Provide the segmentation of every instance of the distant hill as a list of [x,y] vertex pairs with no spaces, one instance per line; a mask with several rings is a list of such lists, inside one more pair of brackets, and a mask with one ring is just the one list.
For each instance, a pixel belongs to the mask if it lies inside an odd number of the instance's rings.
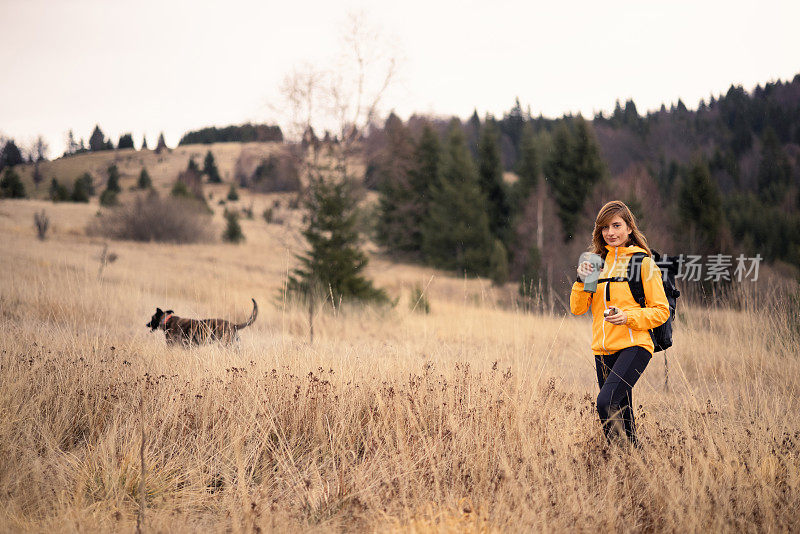
[[32,179],[34,165],[30,164],[19,165],[15,168],[21,176],[29,195],[35,198],[47,198],[50,182],[54,178],[64,185],[71,187],[75,179],[87,171],[92,177],[96,189],[102,190],[108,178],[108,167],[113,164],[117,166],[120,173],[120,181],[123,191],[128,191],[135,185],[142,168],[146,168],[157,191],[168,194],[180,172],[187,168],[189,160],[193,158],[201,168],[207,152],[212,151],[225,188],[235,179],[237,161],[244,156],[256,163],[262,159],[281,152],[283,144],[277,143],[265,143],[257,142],[247,143],[229,142],[205,146],[195,145],[181,146],[158,154],[152,150],[119,149],[82,153],[39,163],[43,180],[37,190]]
[[776,82],[759,85],[749,92],[740,86],[731,86],[724,96],[712,97],[709,102],[701,101],[696,110],[689,110],[681,101],[667,109],[664,105],[659,111],[640,116],[633,101],[626,102],[623,108],[618,102],[612,117],[598,115],[593,122],[607,164],[612,175],[618,175],[634,164],[641,163],[651,168],[654,174],[663,178],[671,164],[688,165],[693,156],[703,156],[710,164],[712,173],[724,193],[740,190],[755,190],[759,159],[762,153],[764,136],[770,131],[774,134],[789,160],[796,183],[798,176],[800,149],[800,73],[790,82]]

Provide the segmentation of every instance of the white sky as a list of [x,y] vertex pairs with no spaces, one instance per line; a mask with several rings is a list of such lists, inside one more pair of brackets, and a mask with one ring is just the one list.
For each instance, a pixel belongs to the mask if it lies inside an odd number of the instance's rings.
[[790,79],[800,71],[800,2],[792,0],[706,1],[593,0],[589,1],[446,1],[340,2],[311,0],[288,2],[230,0],[217,2],[156,0],[0,0],[0,132],[26,147],[39,133],[47,137],[52,158],[62,154],[68,128],[87,140],[96,122],[116,144],[121,133],[132,132],[137,149],[144,132],[152,149],[161,130],[172,147],[186,131],[206,126],[277,121],[278,86],[292,67],[306,61],[324,63],[338,45],[347,11],[363,10],[372,23],[397,39],[404,59],[400,78],[384,105],[406,119],[413,111],[467,117],[475,109],[501,116],[518,96],[524,107],[551,117],[579,111],[590,117],[596,110],[612,110],[616,99],[634,98],[640,113],[681,99],[692,109],[700,99],[726,91],[732,82],[751,90],[757,83]]

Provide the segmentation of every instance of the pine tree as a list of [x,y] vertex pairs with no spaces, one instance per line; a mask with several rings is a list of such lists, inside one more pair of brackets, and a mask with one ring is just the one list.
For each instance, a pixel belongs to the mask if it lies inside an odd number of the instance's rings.
[[161,132],[158,139],[157,144],[155,151],[156,154],[160,154],[163,150],[169,150],[167,146],[165,141],[163,132]]
[[99,204],[106,207],[115,206],[119,204],[118,193],[114,191],[106,189],[100,194],[99,199]]
[[207,207],[206,199],[203,192],[202,179],[202,175],[194,159],[190,158],[186,169],[179,174],[171,192],[173,196],[193,198],[203,203]]
[[120,176],[117,165],[113,164],[107,168],[108,176],[107,182],[105,190],[100,194],[99,201],[102,206],[113,206],[118,204],[118,194],[122,191],[119,182]]
[[1,170],[7,167],[12,167],[25,162],[20,151],[13,140],[8,140],[0,153],[0,170]]
[[242,231],[239,221],[239,215],[237,211],[233,210],[226,210],[224,212],[224,216],[226,220],[226,228],[222,237],[224,241],[231,243],[237,244],[245,240],[245,237]]
[[147,170],[144,166],[141,170],[137,183],[137,187],[140,189],[148,189],[152,187],[152,180]]
[[643,231],[647,231],[647,214],[644,210],[641,202],[633,189],[630,189],[624,199],[624,202],[628,207],[635,218],[638,228]]
[[0,198],[26,198],[26,191],[20,177],[13,168],[10,167],[5,169],[2,179],[0,179]]
[[431,190],[438,182],[441,157],[441,149],[439,137],[427,121],[423,127],[420,138],[414,149],[413,164],[409,171],[409,184],[414,204],[408,215],[408,223],[410,227],[410,236],[413,250],[421,251],[423,246],[423,225],[428,216],[429,210]]
[[514,212],[520,213],[525,202],[528,198],[536,189],[539,181],[540,167],[539,158],[532,124],[529,121],[524,128],[520,144],[520,155],[517,168],[518,181],[515,183],[513,199]]
[[117,165],[113,164],[107,168],[108,175],[108,179],[106,189],[117,193],[121,192],[121,188],[119,182],[120,178],[120,174]]
[[174,197],[191,199],[195,198],[194,194],[191,192],[185,182],[181,181],[179,177],[174,184],[171,190],[170,195]]
[[93,186],[91,176],[87,173],[85,173],[76,179],[69,199],[73,202],[79,202],[88,203],[93,193]]
[[410,173],[413,162],[413,145],[410,135],[400,119],[392,113],[387,120],[384,127],[386,138],[385,147],[376,158],[374,171],[379,191],[378,221],[376,227],[376,239],[391,252],[412,253],[419,251],[418,243],[414,237],[414,231],[419,232],[418,220],[414,217],[419,200],[412,189]]
[[509,138],[515,150],[518,149],[521,140],[522,134],[526,120],[526,115],[522,108],[518,97],[516,97],[514,106],[503,118],[501,125],[501,129]]
[[67,145],[65,155],[73,155],[78,152],[79,146],[75,139],[73,131],[70,129],[67,135]]
[[605,166],[601,157],[598,145],[588,124],[582,117],[578,116],[572,129],[563,120],[557,127],[554,135],[552,152],[546,166],[546,176],[552,189],[558,208],[558,215],[563,227],[565,241],[571,240],[585,201],[595,184],[601,180],[605,173]]
[[353,181],[346,176],[338,177],[316,173],[311,176],[304,202],[307,212],[307,225],[303,232],[309,249],[303,254],[297,256],[301,266],[293,270],[287,281],[287,292],[305,298],[318,298],[323,295],[332,297],[336,303],[350,299],[385,302],[387,298],[385,292],[375,288],[369,280],[363,277],[362,272],[368,261],[366,254],[359,249],[360,236],[357,227],[359,216],[357,189]]
[[760,163],[757,176],[757,188],[759,196],[764,202],[773,203],[780,203],[788,188],[791,183],[791,165],[784,151],[776,134],[772,128],[768,127],[763,134],[763,139]]
[[49,193],[50,199],[54,202],[66,201],[69,200],[70,194],[66,187],[61,185],[54,177],[51,182]]
[[94,151],[101,151],[106,149],[106,144],[105,137],[102,131],[100,130],[99,125],[96,125],[89,140],[89,150]]
[[573,139],[566,121],[561,121],[556,128],[553,137],[551,154],[546,164],[545,175],[553,193],[554,198],[558,207],[558,215],[564,231],[565,241],[569,241],[572,237],[584,192],[579,191],[579,187],[573,159]]
[[624,114],[621,106],[619,100],[616,100],[615,105],[614,111],[610,119],[610,123],[613,128],[617,128],[621,127],[624,123]]
[[735,155],[740,156],[750,149],[752,145],[752,133],[750,125],[749,114],[750,100],[748,95],[741,86],[733,86],[732,84],[724,98],[720,98],[720,115],[727,125],[730,130],[730,145]]
[[495,239],[493,245],[490,259],[489,276],[495,286],[500,286],[506,283],[509,277],[508,266],[508,256],[506,248],[499,239]]
[[132,136],[130,133],[126,133],[121,135],[117,146],[118,149],[129,149],[127,148],[134,149],[134,144]]
[[230,186],[227,196],[227,200],[232,201],[237,201],[239,200],[239,196],[235,186],[236,185],[232,183]]
[[481,121],[476,109],[474,109],[473,113],[465,126],[465,133],[472,158],[478,158],[478,147],[481,131]]
[[504,243],[508,240],[509,223],[510,212],[505,185],[503,181],[503,167],[501,159],[497,125],[491,117],[487,117],[481,130],[478,148],[478,160],[479,182],[483,194],[487,201],[487,205],[490,233]]
[[623,115],[623,120],[626,126],[634,130],[638,128],[641,119],[634,101],[630,99],[626,101],[624,110]]
[[754,193],[733,193],[725,197],[725,219],[729,224],[733,238],[748,253],[754,255],[758,253],[767,261],[782,259],[800,267],[800,236],[797,230],[800,226],[800,214],[795,210],[787,210],[777,205],[763,203]]
[[221,183],[222,181],[218,170],[215,161],[213,154],[210,149],[208,150],[204,160],[203,174],[207,176],[210,183]]
[[706,162],[699,157],[696,157],[691,168],[681,184],[678,195],[678,208],[682,223],[687,226],[687,230],[693,230],[698,239],[697,245],[702,247],[703,251],[712,251],[717,244],[722,222],[722,206],[720,193],[717,184],[712,179]]
[[140,150],[148,150],[148,146],[146,136],[147,135],[143,134],[142,139]]
[[[600,149],[590,125],[580,114],[575,121],[574,161],[578,179],[584,190],[585,195],[584,200],[594,186],[602,179],[605,174],[605,165],[601,156]],[[581,201],[581,208],[583,205],[583,201]]]
[[96,193],[92,176],[89,172],[85,172],[80,178],[82,182],[85,186],[89,196],[94,196]]
[[443,152],[438,181],[432,188],[428,214],[423,226],[423,254],[429,264],[442,268],[468,272],[472,274],[487,274],[492,242],[486,210],[486,203],[479,186],[477,171],[467,148],[465,138],[459,124],[453,120]]

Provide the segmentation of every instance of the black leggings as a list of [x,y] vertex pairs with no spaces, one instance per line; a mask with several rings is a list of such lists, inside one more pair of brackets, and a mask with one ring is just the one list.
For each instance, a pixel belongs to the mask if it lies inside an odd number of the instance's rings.
[[618,435],[623,430],[632,443],[637,444],[632,401],[632,389],[650,361],[652,354],[645,348],[638,346],[631,346],[609,355],[595,355],[597,376],[600,389],[597,399],[597,410],[606,435],[610,440],[613,435]]

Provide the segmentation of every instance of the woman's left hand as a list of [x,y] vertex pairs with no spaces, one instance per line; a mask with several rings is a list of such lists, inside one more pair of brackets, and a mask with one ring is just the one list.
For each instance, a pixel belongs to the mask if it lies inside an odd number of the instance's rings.
[[618,313],[605,317],[604,320],[612,324],[617,325],[624,325],[627,321],[627,317],[626,313],[622,310],[618,308]]

